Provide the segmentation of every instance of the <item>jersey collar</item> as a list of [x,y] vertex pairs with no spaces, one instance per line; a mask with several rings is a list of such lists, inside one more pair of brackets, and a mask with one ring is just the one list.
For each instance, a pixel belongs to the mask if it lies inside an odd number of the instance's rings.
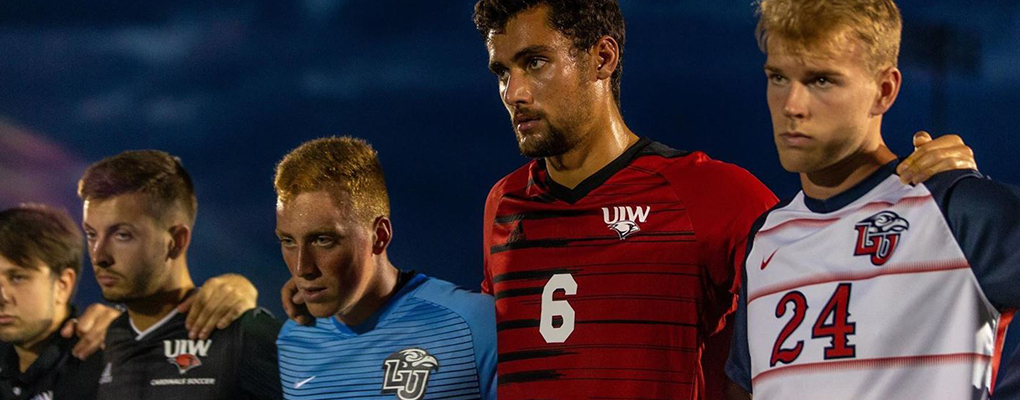
[[538,159],[532,172],[531,182],[543,183],[547,188],[550,194],[560,200],[573,204],[579,201],[595,189],[599,187],[618,172],[628,166],[652,141],[647,138],[642,138],[611,162],[592,175],[585,179],[573,189],[564,186],[556,182],[549,177],[544,159]]
[[896,168],[900,161],[896,159],[882,166],[876,171],[860,182],[849,189],[828,199],[824,200],[812,198],[804,194],[804,202],[808,209],[816,213],[828,213],[836,211],[850,204],[865,195],[896,172]]

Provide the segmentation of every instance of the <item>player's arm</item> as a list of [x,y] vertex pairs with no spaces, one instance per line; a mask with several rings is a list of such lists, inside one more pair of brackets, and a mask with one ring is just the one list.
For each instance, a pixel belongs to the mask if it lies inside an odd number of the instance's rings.
[[1020,290],[1015,290],[1020,278],[1020,222],[1020,188],[980,177],[977,173],[962,173],[954,172],[940,175],[925,183],[932,191],[942,210],[957,242],[965,255],[987,299],[999,310],[1020,308]]
[[188,314],[186,321],[186,326],[189,331],[189,338],[207,339],[214,329],[224,329],[240,317],[243,313],[256,307],[258,292],[252,283],[245,277],[237,274],[225,274],[210,279],[205,282],[198,292],[186,299],[178,308],[179,312]]
[[897,172],[902,182],[906,184],[919,184],[940,172],[955,170],[978,170],[972,149],[966,145],[958,135],[945,135],[933,140],[927,132],[921,131],[915,134],[913,141],[916,150],[898,165]]
[[[179,308],[179,312],[187,312],[191,309],[187,321],[190,337],[205,340],[214,329],[222,329],[238,318],[244,311],[254,308],[258,292],[250,282],[242,276],[234,274],[226,274],[211,279],[194,295],[188,298]],[[72,355],[83,360],[100,350],[104,346],[107,327],[121,315],[121,311],[109,306],[97,303],[90,306],[79,316],[70,320],[62,327],[61,334],[66,338],[76,335],[80,338],[72,350]]]

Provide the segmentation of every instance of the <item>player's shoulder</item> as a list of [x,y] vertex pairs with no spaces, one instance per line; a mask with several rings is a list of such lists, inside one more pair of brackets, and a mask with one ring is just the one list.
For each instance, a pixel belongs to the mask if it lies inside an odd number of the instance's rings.
[[225,330],[233,329],[241,332],[243,336],[249,337],[272,338],[277,337],[283,324],[278,320],[267,310],[261,307],[257,307],[245,312]]
[[490,200],[497,199],[508,193],[525,189],[529,182],[532,168],[534,168],[538,161],[532,160],[502,178],[494,184],[490,190],[488,198]]
[[482,324],[495,324],[495,309],[493,297],[485,294],[470,291],[450,282],[436,278],[425,276],[423,281],[419,287],[415,289],[411,296],[429,303],[436,307],[441,308],[458,315],[471,325]]
[[635,164],[650,169],[659,174],[669,181],[674,190],[686,197],[697,196],[712,199],[725,197],[744,198],[765,198],[774,203],[774,196],[763,183],[747,170],[734,164],[714,159],[702,151],[684,151],[676,150],[656,142],[652,142],[642,150]]
[[990,218],[1000,219],[1008,216],[1015,218],[1020,215],[1020,191],[1017,187],[989,179],[976,171],[970,170],[957,170],[937,174],[924,183],[944,213],[962,213],[976,216],[984,215]]

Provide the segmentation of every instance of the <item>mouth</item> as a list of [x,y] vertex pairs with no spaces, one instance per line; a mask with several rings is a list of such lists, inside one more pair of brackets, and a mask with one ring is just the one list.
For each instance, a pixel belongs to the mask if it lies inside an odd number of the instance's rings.
[[110,287],[115,285],[120,279],[111,275],[103,274],[97,274],[96,277],[97,281],[101,286],[106,287]]
[[322,301],[326,295],[326,288],[324,287],[308,286],[310,287],[299,287],[299,291],[306,302],[311,302],[313,303]]
[[0,314],[0,325],[9,325],[13,323],[14,322],[16,318],[12,315],[2,314]]
[[789,147],[802,147],[807,145],[811,143],[814,139],[810,136],[806,134],[799,132],[793,131],[795,132],[785,132],[778,135],[778,141],[783,144]]
[[541,117],[531,114],[525,114],[516,114],[513,119],[514,126],[516,127],[517,132],[522,133],[534,129],[538,125],[541,120]]

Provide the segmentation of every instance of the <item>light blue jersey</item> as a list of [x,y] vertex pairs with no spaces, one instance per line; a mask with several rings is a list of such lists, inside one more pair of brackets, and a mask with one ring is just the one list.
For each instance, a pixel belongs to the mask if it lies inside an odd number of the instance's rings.
[[355,398],[362,399],[495,399],[496,337],[493,299],[487,295],[469,292],[445,281],[418,274],[412,278],[379,310],[365,322],[357,326],[347,326],[331,317],[317,319],[314,327],[302,326],[289,320],[280,332],[277,342],[281,380],[285,398],[306,400]]

